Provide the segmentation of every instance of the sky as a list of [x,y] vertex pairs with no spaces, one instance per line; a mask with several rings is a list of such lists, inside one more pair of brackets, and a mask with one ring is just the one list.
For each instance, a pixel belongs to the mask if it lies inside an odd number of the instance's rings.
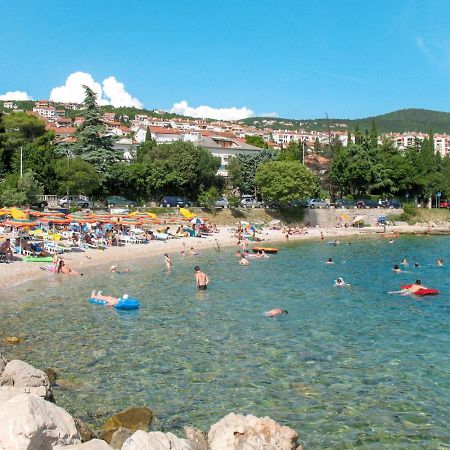
[[450,0],[221,0],[173,0],[169,2],[148,0],[80,0],[73,2],[24,0],[12,2],[0,1],[2,22],[0,29],[0,99],[52,99],[56,101],[81,101],[83,83],[97,91],[99,103],[160,109],[201,117],[232,119],[263,115],[294,118],[361,118],[405,108],[421,108],[450,111],[450,34],[447,29],[450,18]]

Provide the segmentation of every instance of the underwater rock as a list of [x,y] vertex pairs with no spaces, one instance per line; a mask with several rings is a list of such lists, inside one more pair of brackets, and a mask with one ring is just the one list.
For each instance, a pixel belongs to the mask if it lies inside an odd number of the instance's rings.
[[50,449],[57,445],[67,445],[81,443],[73,418],[63,409],[35,395],[21,394],[0,405],[0,448],[11,450],[25,450]]
[[147,431],[153,420],[153,413],[149,408],[141,407],[134,407],[115,414],[108,419],[103,427],[103,439],[109,443],[111,440],[113,433],[121,427],[126,428],[134,432],[138,430]]
[[269,417],[259,418],[252,415],[245,416],[238,414],[230,413],[211,427],[208,436],[208,441],[210,450],[252,450],[256,449],[273,450],[293,450],[302,448],[297,446],[298,433],[292,429],[286,426],[282,426]]
[[8,336],[4,338],[4,342],[10,344],[18,344],[24,341],[22,340],[24,339],[14,336]]

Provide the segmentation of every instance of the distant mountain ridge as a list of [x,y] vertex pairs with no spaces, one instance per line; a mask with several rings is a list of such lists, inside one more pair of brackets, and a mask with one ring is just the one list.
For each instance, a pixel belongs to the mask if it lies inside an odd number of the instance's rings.
[[[344,131],[349,130],[353,132],[358,126],[361,131],[367,129],[371,130],[373,120],[379,134],[393,132],[408,132],[406,131],[429,133],[429,132],[450,134],[450,112],[445,112],[423,109],[412,109],[404,109],[380,115],[358,119],[323,118],[315,119],[295,119],[272,117],[252,117],[237,121],[242,124],[259,128],[269,127],[275,129],[296,130],[300,129],[320,131],[337,130]],[[131,118],[136,114],[145,114],[166,119],[176,118],[193,119],[192,117],[178,115],[173,113],[127,107],[115,108],[109,105],[100,107],[104,112],[115,112],[117,116],[127,115]],[[21,110],[31,111],[35,101],[15,101]],[[78,111],[67,111],[67,115],[71,117],[78,115]],[[11,113],[11,110],[3,108],[3,102],[0,102],[0,110]],[[207,121],[214,121],[212,118]]]
[[444,112],[422,109],[404,109],[380,115],[358,119],[321,118],[319,119],[288,119],[268,117],[253,117],[242,120],[239,122],[249,125],[255,125],[259,127],[268,126],[272,128],[291,129],[303,128],[309,130],[326,131],[329,127],[333,130],[349,130],[354,131],[358,126],[360,130],[371,129],[373,121],[375,123],[378,133],[401,132],[411,131],[427,133],[431,131],[434,133],[445,133],[450,134],[450,112]]

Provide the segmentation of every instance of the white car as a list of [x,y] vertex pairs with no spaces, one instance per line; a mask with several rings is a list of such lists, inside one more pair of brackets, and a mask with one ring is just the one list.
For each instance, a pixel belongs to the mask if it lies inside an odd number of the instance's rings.
[[310,199],[307,203],[307,207],[312,209],[319,208],[329,208],[330,206],[325,200],[317,199]]
[[249,195],[243,195],[241,199],[241,206],[245,208],[259,208],[263,206],[263,202],[256,200],[253,196]]
[[65,196],[58,200],[58,205],[64,208],[68,207],[70,202],[70,206],[76,205],[81,208],[90,208],[90,201],[88,197],[82,196]]

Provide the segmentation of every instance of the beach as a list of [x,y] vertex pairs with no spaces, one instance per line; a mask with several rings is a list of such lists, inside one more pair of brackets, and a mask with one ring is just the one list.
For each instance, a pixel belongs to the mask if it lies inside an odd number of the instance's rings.
[[[184,241],[187,252],[192,246],[198,251],[213,249],[217,244],[222,248],[235,246],[238,240],[234,234],[234,228],[227,226],[217,226],[218,232],[201,238],[176,238],[165,241],[153,240],[146,244],[128,244],[124,246],[113,246],[103,250],[92,249],[80,252],[69,252],[61,255],[69,267],[78,272],[82,273],[95,266],[118,265],[119,269],[134,259],[143,258],[159,257],[165,254],[179,254]],[[0,288],[5,289],[13,287],[19,284],[38,279],[55,277],[54,273],[41,269],[49,263],[28,263],[20,261],[14,261],[13,263],[0,265],[0,272],[2,276],[0,280]],[[347,228],[305,228],[306,234],[289,234],[289,241],[298,241],[312,239],[320,239],[322,235],[326,241],[342,237],[361,236],[379,236],[383,235],[381,227]],[[398,233],[417,234],[449,233],[449,225],[434,226],[425,225],[417,225],[390,226],[386,232],[394,234]],[[280,229],[273,229],[265,228],[256,235],[265,244],[273,244],[279,242],[286,242],[286,234]],[[258,244],[260,242],[250,242],[249,247]]]

